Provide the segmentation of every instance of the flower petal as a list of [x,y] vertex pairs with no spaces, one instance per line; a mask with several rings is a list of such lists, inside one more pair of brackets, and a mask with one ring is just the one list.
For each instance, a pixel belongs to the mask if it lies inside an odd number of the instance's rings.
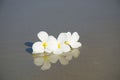
[[63,52],[66,52],[70,51],[70,46],[64,44],[62,45],[61,45]]
[[44,48],[41,46],[43,44],[40,42],[35,42],[32,47],[33,51],[33,53],[43,53],[44,52]]
[[48,48],[47,49],[46,47],[45,52],[50,53],[53,51]]
[[37,35],[39,39],[43,42],[43,41],[47,41],[48,37],[48,33],[44,31],[40,31]]
[[46,70],[50,69],[51,65],[49,61],[45,61],[42,66],[41,68],[42,70]]
[[78,41],[80,37],[78,33],[76,32],[75,31],[72,35],[72,39],[75,41]]
[[53,54],[49,56],[49,61],[52,63],[56,63],[58,60],[58,55],[55,55]]
[[77,48],[81,47],[81,43],[79,42],[73,42],[70,44],[72,48]]
[[55,37],[53,36],[49,36],[48,43],[48,47],[47,48],[52,51],[56,50],[57,48],[57,41]]
[[41,66],[43,64],[44,60],[42,57],[35,57],[34,60],[34,64],[37,66]]
[[71,32],[68,32],[66,33],[67,37],[67,41],[70,41],[72,37]]
[[57,49],[52,52],[55,54],[62,54],[64,52],[60,49]]
[[64,43],[66,41],[66,37],[67,37],[66,33],[60,33],[57,39],[59,41],[57,42]]

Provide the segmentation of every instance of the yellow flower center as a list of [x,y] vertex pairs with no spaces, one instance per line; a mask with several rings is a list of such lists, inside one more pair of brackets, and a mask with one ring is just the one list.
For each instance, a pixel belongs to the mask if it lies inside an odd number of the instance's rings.
[[48,44],[45,42],[43,42],[42,45],[45,49],[46,48]]
[[60,50],[61,46],[60,43],[58,43],[58,47]]
[[69,45],[69,42],[67,41],[63,42],[67,45]]

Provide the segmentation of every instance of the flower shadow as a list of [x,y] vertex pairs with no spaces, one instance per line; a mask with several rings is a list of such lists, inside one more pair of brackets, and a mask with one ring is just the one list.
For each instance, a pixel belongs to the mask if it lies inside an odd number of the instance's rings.
[[33,43],[31,42],[25,42],[24,45],[28,47],[30,47],[25,49],[27,53],[28,52],[30,54],[32,54],[33,51],[32,48]]
[[29,47],[32,47],[33,43],[31,42],[26,42],[23,44]]
[[26,52],[29,52],[27,53],[32,54],[33,51],[32,48],[26,48]]

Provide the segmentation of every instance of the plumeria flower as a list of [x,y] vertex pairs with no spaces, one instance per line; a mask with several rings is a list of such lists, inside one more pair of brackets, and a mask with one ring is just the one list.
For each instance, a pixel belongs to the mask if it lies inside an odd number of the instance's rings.
[[61,53],[70,51],[70,49],[69,45],[64,44],[65,40],[66,42],[66,37],[67,37],[65,33],[60,33],[57,39],[53,36],[50,36],[49,41],[51,46],[50,47],[50,48],[53,52],[55,54],[61,54]]
[[34,60],[34,64],[37,66],[41,66],[42,71],[43,70],[47,70],[50,69],[51,65],[51,63],[56,63],[59,59],[59,61],[62,65],[66,65],[68,64],[70,60],[72,60],[73,57],[76,58],[78,57],[80,53],[79,48],[80,46],[81,48],[81,43],[78,41],[80,37],[78,33],[77,32],[73,32],[71,35],[71,32],[64,33],[60,33],[57,39],[53,36],[51,35],[49,36],[47,32],[43,31],[40,31],[37,35],[40,41],[35,42],[32,46],[32,52],[33,50],[32,54],[33,53],[32,55]]
[[42,31],[37,34],[37,35],[40,40],[40,41],[35,42],[32,47],[33,51],[33,54],[46,52],[49,53],[53,52],[49,49],[50,44],[49,46],[49,40],[48,42],[49,38],[48,33],[44,31]]
[[70,33],[72,32],[68,32],[66,33],[67,37],[67,38],[65,42],[66,45],[70,45],[72,49],[73,48],[77,48],[81,47],[81,43],[79,42],[78,41],[80,37],[78,33],[77,32],[73,32],[73,34]]
[[58,61],[58,57],[57,56],[53,54],[49,54],[43,53],[45,55],[40,56],[42,55],[33,56],[35,66],[36,65],[37,66],[41,66],[42,71],[43,70],[47,70],[50,69],[51,65],[51,63],[56,63]]

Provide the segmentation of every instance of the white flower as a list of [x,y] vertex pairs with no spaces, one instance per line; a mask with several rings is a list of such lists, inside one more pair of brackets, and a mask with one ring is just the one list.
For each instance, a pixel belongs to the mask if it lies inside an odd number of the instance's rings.
[[32,47],[33,51],[33,55],[35,53],[36,54],[37,53],[41,53],[45,52],[49,53],[53,52],[49,49],[50,44],[49,46],[49,40],[48,42],[49,38],[48,33],[44,31],[42,31],[37,34],[38,38],[42,41],[38,41],[34,43]]
[[71,32],[67,32],[66,34],[67,36],[67,40],[65,42],[66,45],[70,45],[72,48],[76,48],[81,47],[81,43],[79,42],[78,41],[80,37],[77,32],[74,32],[72,35]]
[[80,37],[78,33],[77,32],[73,32],[73,34],[71,34],[71,32],[64,33],[60,33],[57,39],[53,36],[51,35],[49,36],[47,32],[43,31],[40,31],[37,35],[40,40],[40,41],[35,42],[32,46],[33,54],[32,53],[33,57],[34,63],[36,66],[40,66],[42,70],[46,70],[50,69],[51,65],[51,63],[56,63],[59,59],[59,61],[62,65],[66,65],[68,64],[70,60],[72,60],[73,57],[76,58],[78,57],[80,53],[79,48],[80,46],[81,48],[81,43],[79,42],[78,41]]
[[42,71],[43,70],[47,70],[50,69],[51,65],[51,63],[56,63],[58,61],[58,57],[56,55],[52,54],[47,55],[45,52],[45,54],[43,53],[45,55],[40,56],[42,55],[33,56],[35,66],[36,65],[37,66],[41,66]]
[[66,42],[66,37],[67,37],[65,33],[60,33],[57,39],[55,37],[51,36],[50,35],[49,41],[51,46],[50,47],[50,48],[53,52],[55,54],[61,54],[61,53],[70,51],[70,49],[69,45],[64,44],[65,40]]

